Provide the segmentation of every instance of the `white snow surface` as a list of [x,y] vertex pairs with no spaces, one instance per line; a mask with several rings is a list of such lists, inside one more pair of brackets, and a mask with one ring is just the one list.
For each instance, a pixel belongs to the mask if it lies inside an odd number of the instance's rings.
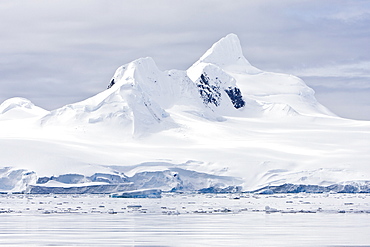
[[0,121],[2,120],[17,119],[22,119],[36,117],[40,117],[45,115],[49,112],[48,111],[36,106],[30,101],[28,99],[17,97],[6,100],[0,106]]
[[[0,105],[0,168],[0,191],[22,191],[42,177],[55,177],[65,174],[80,174],[87,177],[98,173],[109,174],[127,174],[131,177],[140,172],[168,172],[175,168],[197,172],[199,179],[210,181],[194,183],[210,186],[242,186],[244,190],[252,190],[271,185],[280,185],[285,183],[327,185],[349,181],[370,181],[370,122],[345,119],[336,116],[323,106],[315,99],[313,90],[295,76],[262,71],[252,66],[243,55],[238,37],[234,34],[229,34],[216,43],[196,62],[186,71],[172,70],[160,72],[152,58],[141,58],[118,68],[113,77],[109,88],[94,96],[83,101],[67,105],[49,112],[33,105],[30,101],[20,98],[8,99]],[[95,181],[86,181],[87,187]],[[160,187],[157,183],[152,188]]]

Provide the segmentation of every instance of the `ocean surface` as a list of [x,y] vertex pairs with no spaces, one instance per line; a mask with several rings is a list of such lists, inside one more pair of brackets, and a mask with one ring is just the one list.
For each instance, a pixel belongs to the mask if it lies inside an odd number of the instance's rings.
[[0,196],[0,246],[7,246],[370,246],[370,195],[301,195],[295,195],[264,196],[246,195],[168,195],[158,199],[126,199],[92,195],[75,196],[59,195],[37,196],[33,195],[21,196]]

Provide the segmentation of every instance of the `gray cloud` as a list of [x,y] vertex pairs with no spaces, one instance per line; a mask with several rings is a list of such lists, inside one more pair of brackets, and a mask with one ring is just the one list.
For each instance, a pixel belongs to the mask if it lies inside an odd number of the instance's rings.
[[[236,0],[232,1],[210,0],[197,1],[161,0],[146,1],[142,0],[113,1],[93,0],[59,0],[49,1],[31,0],[27,1],[15,0],[5,0],[0,2],[0,101],[15,96],[22,96],[47,109],[52,109],[84,99],[103,90],[117,67],[140,57],[152,56],[161,70],[176,68],[185,70],[194,62],[215,42],[220,38],[231,32],[236,33],[240,38],[246,58],[255,66],[264,70],[295,74],[302,77],[316,90],[318,98],[324,104],[336,106],[335,112],[342,116],[363,119],[370,119],[365,110],[370,101],[361,93],[360,97],[354,91],[369,88],[370,65],[370,54],[368,47],[370,40],[370,2],[361,0],[325,1],[266,0],[250,1]],[[342,105],[343,97],[352,97],[356,95],[351,104]],[[354,108],[363,110],[344,110],[350,105]]]

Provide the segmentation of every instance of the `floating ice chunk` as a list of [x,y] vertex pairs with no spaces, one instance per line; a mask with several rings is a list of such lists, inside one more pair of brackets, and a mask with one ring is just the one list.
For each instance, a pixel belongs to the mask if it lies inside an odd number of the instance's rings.
[[150,189],[148,190],[144,190],[128,191],[119,193],[115,193],[110,196],[113,198],[161,198],[161,195],[162,191],[158,189]]
[[280,211],[274,208],[268,207],[270,206],[265,206],[265,212],[268,213],[278,212]]

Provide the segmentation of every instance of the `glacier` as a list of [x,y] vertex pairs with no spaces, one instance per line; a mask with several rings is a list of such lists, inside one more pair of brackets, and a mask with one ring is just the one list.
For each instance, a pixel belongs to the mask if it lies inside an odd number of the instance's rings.
[[51,111],[44,110],[26,99],[17,97],[6,100],[0,106],[0,193],[118,193],[148,190],[179,192],[225,193],[246,191],[260,193],[309,192],[369,192],[370,176],[370,122],[346,119],[337,116],[317,101],[312,90],[297,76],[263,71],[255,67],[245,58],[237,35],[229,34],[218,41],[185,71],[175,70],[161,71],[150,57],[140,58],[118,68],[111,79],[102,84],[102,92],[85,100],[67,105]]

